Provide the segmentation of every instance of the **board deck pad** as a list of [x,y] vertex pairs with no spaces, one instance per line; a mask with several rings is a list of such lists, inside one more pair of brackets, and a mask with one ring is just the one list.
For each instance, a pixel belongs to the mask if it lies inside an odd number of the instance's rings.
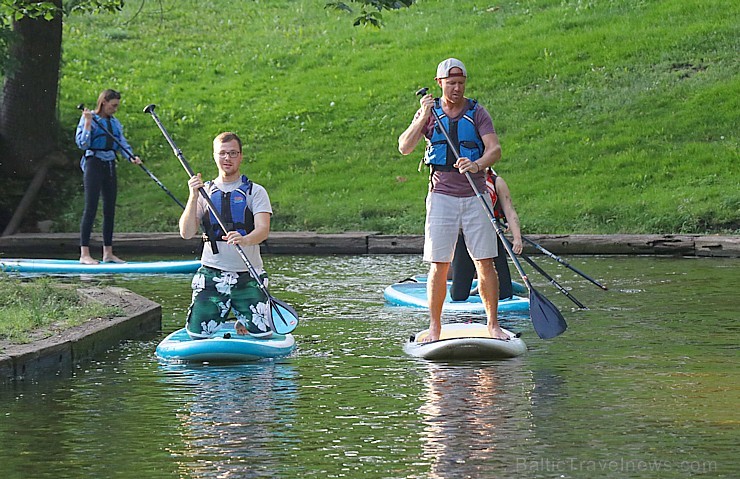
[[440,339],[432,342],[422,342],[428,335],[428,330],[422,331],[411,337],[409,341],[404,345],[404,351],[409,355],[429,360],[470,360],[507,359],[517,357],[525,353],[527,349],[524,341],[511,331],[503,329],[510,337],[509,341],[490,338],[486,324],[477,323],[451,323],[442,325]]

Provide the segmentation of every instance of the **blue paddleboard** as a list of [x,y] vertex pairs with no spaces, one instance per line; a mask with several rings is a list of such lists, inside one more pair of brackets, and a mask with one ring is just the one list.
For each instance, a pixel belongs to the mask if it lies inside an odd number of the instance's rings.
[[[512,280],[512,290],[515,295],[524,296],[528,296],[529,293],[526,286],[522,284]],[[427,275],[416,275],[410,278],[410,279],[417,282],[425,283],[427,280]],[[476,288],[478,283],[476,278],[472,280],[471,288]]]
[[[428,309],[426,282],[404,282],[390,285],[384,289],[384,298],[388,303],[399,306]],[[452,301],[449,295],[449,285],[443,308],[443,312],[452,312],[476,314],[486,313],[480,295],[471,295],[466,301]],[[527,313],[529,309],[529,299],[515,295],[511,299],[498,300],[498,313],[510,312],[517,313]]]

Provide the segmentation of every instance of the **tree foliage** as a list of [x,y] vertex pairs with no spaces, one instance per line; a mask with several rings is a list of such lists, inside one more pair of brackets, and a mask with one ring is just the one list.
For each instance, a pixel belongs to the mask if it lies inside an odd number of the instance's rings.
[[10,43],[13,38],[13,23],[25,19],[36,19],[46,21],[50,21],[58,14],[68,15],[72,13],[91,13],[120,11],[123,7],[125,0],[69,0],[62,3],[61,9],[51,1],[9,0],[0,0],[0,74],[5,74],[8,67],[13,67],[10,63],[9,52]]
[[[46,20],[51,20],[58,12],[58,7],[51,1],[9,0],[0,0],[0,21],[3,27],[7,27],[11,26],[12,22],[20,20],[24,18],[42,18]],[[123,8],[124,0],[68,0],[63,2],[62,11],[65,15],[76,12],[85,13],[112,12],[119,11]]]
[[39,2],[31,2],[27,0],[0,0],[0,21],[3,27],[7,28],[11,26],[13,21],[18,21],[24,18],[42,18],[46,20],[51,20],[55,15],[57,8],[51,1]]
[[355,19],[354,26],[372,26],[379,28],[383,26],[381,10],[395,10],[410,7],[416,0],[348,0],[348,2],[338,1],[327,2],[326,7],[351,13],[355,11],[351,8],[350,4],[360,4],[360,14]]

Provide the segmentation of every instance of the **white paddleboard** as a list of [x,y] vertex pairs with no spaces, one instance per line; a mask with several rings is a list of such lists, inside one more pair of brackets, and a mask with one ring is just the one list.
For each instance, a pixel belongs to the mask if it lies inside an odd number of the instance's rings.
[[514,333],[502,328],[504,332],[510,336],[510,340],[491,339],[486,325],[479,323],[452,323],[442,325],[440,339],[432,342],[423,342],[428,333],[428,329],[420,332],[413,336],[404,346],[404,350],[407,354],[429,360],[503,359],[516,357],[525,353],[527,349],[526,344]]

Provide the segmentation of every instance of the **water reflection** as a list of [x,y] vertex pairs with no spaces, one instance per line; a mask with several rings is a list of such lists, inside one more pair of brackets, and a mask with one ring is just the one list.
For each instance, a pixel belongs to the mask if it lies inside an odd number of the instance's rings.
[[296,306],[302,315],[296,354],[282,362],[224,366],[162,366],[153,351],[165,334],[182,326],[189,301],[188,277],[113,279],[107,281],[148,297],[163,305],[163,331],[159,338],[128,342],[64,378],[0,390],[0,473],[3,479],[34,477],[113,477],[214,478],[220,477],[341,478],[574,478],[737,477],[738,412],[737,321],[738,260],[629,258],[568,258],[574,264],[611,288],[606,293],[547,260],[537,260],[591,310],[579,311],[544,281],[535,277],[535,287],[561,308],[570,326],[567,333],[551,341],[538,340],[528,318],[501,317],[503,327],[523,333],[529,353],[512,361],[465,363],[431,363],[404,356],[402,342],[428,324],[426,313],[383,305],[383,287],[424,269],[417,255],[332,257],[266,257],[275,295]]
[[495,477],[497,471],[503,471],[509,468],[511,458],[507,456],[505,444],[525,443],[532,440],[533,432],[530,403],[533,388],[532,374],[524,366],[524,361],[517,359],[508,361],[479,363],[475,365],[426,363],[424,403],[419,409],[424,427],[421,433],[423,456],[431,462],[430,471],[425,477],[433,479]]
[[160,365],[164,372],[162,379],[171,393],[183,399],[182,408],[175,413],[181,425],[180,431],[181,441],[168,451],[177,458],[181,474],[195,478],[228,477],[274,477],[274,472],[285,458],[279,451],[287,451],[295,440],[290,438],[290,425],[295,420],[293,407],[298,395],[295,369],[289,364],[270,362],[260,362],[251,364],[229,365]]

